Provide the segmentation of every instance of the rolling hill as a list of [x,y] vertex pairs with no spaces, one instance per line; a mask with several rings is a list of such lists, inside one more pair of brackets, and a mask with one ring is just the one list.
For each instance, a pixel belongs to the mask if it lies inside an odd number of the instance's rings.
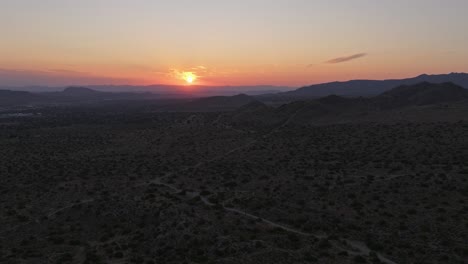
[[[445,111],[454,111],[453,116],[457,118],[461,116],[468,111],[468,90],[460,86],[453,83],[436,83],[422,82],[412,85],[401,85],[374,97],[361,97],[355,98],[332,95],[316,99],[299,101],[285,104],[277,108],[266,109],[263,107],[256,112],[251,110],[247,115],[242,115],[236,114],[236,123],[242,123],[241,117],[246,121],[253,119],[260,120],[260,117],[268,117],[270,123],[273,118],[271,113],[273,113],[277,123],[286,118],[284,117],[292,117],[290,122],[298,124],[313,123],[335,123],[348,122],[354,120],[372,121],[377,120],[396,120],[400,116],[406,116],[411,115],[411,118],[425,120],[430,119],[431,115],[435,115],[442,120],[441,115],[444,115]],[[448,105],[452,107],[445,107]]]
[[402,85],[384,93],[374,99],[376,104],[382,107],[390,107],[392,108],[413,105],[428,105],[432,104],[454,102],[468,99],[468,91],[462,87],[450,82],[441,84],[433,83],[424,82],[413,85]]

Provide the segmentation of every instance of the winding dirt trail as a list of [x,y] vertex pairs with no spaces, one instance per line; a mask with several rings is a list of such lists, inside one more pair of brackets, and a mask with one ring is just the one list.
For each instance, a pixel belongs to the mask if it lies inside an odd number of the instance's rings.
[[[314,237],[318,239],[323,239],[329,236],[325,234],[315,234],[302,231],[261,217],[252,213],[248,213],[244,210],[242,210],[230,207],[222,206],[221,208],[227,212],[230,212],[245,217],[255,220],[259,220],[268,225],[272,227],[281,229],[288,232],[303,236]],[[359,255],[368,256],[372,252],[369,248],[364,242],[360,241],[345,239],[340,239],[345,242],[354,250],[351,250],[335,245],[334,246],[339,249],[347,252],[352,255]],[[206,197],[200,195],[199,191],[192,191],[187,194],[190,198],[199,197],[204,204],[209,207],[214,207],[218,204],[211,203]],[[158,180],[153,181],[154,184],[166,187],[174,191],[174,193],[180,193],[183,191],[172,185],[167,183],[161,182],[158,178]],[[387,264],[397,264],[397,263],[389,259],[381,254],[382,253],[375,252],[380,261]]]
[[[171,184],[163,182],[162,180],[175,174],[190,170],[191,169],[195,169],[226,157],[236,152],[250,147],[259,142],[260,140],[256,139],[229,151],[220,156],[207,160],[199,162],[193,166],[185,168],[181,170],[167,173],[164,177],[157,178],[145,183],[139,184],[136,186],[142,186],[152,184],[154,184],[166,187],[170,189],[175,193],[182,193],[182,190]],[[272,227],[278,228],[288,232],[303,236],[314,237],[320,239],[327,238],[328,234],[318,234],[308,233],[261,217],[252,213],[248,213],[244,210],[241,210],[236,208],[221,206],[224,211],[233,213],[242,216],[256,220],[260,220],[264,223]],[[345,251],[352,255],[358,255],[367,256],[372,252],[364,242],[346,239],[340,239],[354,250],[347,249],[334,244],[335,248]],[[295,112],[280,125],[269,132],[260,137],[261,139],[265,139],[290,123],[305,106]],[[187,194],[190,198],[199,197],[200,199],[206,206],[213,207],[217,206],[216,204],[212,203],[205,197],[201,195],[199,191],[193,191]],[[397,263],[389,259],[380,253],[375,252],[380,261],[386,264],[397,264]]]

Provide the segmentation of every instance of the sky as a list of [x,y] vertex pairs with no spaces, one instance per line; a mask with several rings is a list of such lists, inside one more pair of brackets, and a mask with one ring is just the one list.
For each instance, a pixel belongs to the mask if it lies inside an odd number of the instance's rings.
[[51,86],[101,84],[181,84],[216,85],[283,85],[295,87],[330,81],[356,79],[379,79],[412,77],[423,73],[434,74],[454,72],[468,72],[468,15],[468,0],[235,0],[40,0],[0,0],[0,85],[6,86],[47,85]]

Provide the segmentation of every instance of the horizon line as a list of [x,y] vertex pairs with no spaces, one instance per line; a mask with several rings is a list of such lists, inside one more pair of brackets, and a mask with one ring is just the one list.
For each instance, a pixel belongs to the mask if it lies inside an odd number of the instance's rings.
[[264,84],[242,85],[201,85],[194,84],[190,85],[182,84],[163,84],[159,83],[151,84],[94,84],[78,85],[76,84],[62,85],[4,85],[0,84],[0,89],[1,87],[10,88],[31,88],[35,87],[42,88],[65,88],[72,87],[111,86],[121,87],[125,86],[132,87],[148,87],[155,86],[178,87],[202,87],[207,88],[226,87],[265,87],[292,88],[300,88],[314,85],[318,85],[322,84],[342,82],[357,81],[382,81],[397,80],[415,78],[423,76],[449,75],[454,74],[468,74],[468,72],[450,72],[448,73],[444,73],[428,74],[424,73],[414,76],[394,78],[384,79],[361,79],[357,78],[338,81],[320,82],[312,83],[296,86],[286,85]]

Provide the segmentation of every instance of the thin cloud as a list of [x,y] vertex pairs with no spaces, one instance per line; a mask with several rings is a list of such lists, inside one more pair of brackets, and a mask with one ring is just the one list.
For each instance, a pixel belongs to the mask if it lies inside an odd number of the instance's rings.
[[202,65],[198,65],[198,66],[189,67],[185,68],[172,68],[168,70],[167,76],[173,78],[179,79],[183,79],[186,74],[186,73],[190,73],[197,77],[197,79],[201,79],[205,77],[216,75],[219,73],[214,69],[212,69]]
[[336,64],[346,62],[357,59],[361,58],[368,55],[366,54],[368,53],[359,53],[350,56],[342,57],[335,58],[325,62],[325,63],[332,64]]

